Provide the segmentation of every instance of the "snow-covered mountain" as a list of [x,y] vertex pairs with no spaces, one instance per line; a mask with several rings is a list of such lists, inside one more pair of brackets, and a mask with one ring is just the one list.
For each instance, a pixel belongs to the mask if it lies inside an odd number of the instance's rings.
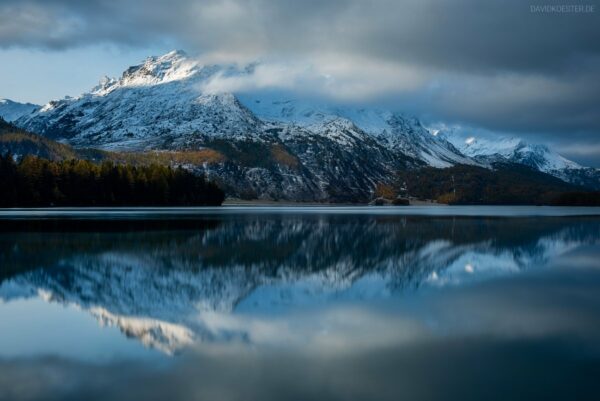
[[329,124],[334,121],[340,121],[353,124],[359,129],[373,137],[387,148],[399,153],[406,154],[434,167],[448,167],[457,163],[466,164],[477,164],[472,160],[466,157],[444,138],[433,135],[431,131],[425,128],[417,118],[377,108],[361,108],[353,106],[343,106],[299,99],[281,99],[250,94],[244,94],[239,96],[244,104],[263,120],[298,125],[313,132],[322,133]]
[[300,101],[286,99],[260,103],[259,99],[227,93],[202,92],[205,83],[217,76],[240,76],[250,73],[250,68],[233,65],[204,65],[179,50],[157,57],[149,57],[142,64],[128,68],[119,79],[105,78],[89,92],[80,96],[50,102],[34,113],[20,118],[17,123],[23,128],[77,147],[97,147],[108,150],[131,151],[194,151],[207,148],[216,151],[220,155],[218,163],[199,163],[187,167],[202,171],[221,181],[233,196],[302,200],[367,200],[378,183],[389,182],[398,169],[431,165],[443,167],[458,163],[475,163],[464,156],[445,139],[435,137],[416,119],[394,113],[341,107],[313,109],[309,117],[306,110],[291,110],[292,104],[302,107]]
[[0,99],[0,117],[6,121],[12,122],[18,119],[23,116],[31,113],[39,109],[41,106],[30,103],[21,103],[13,101],[9,99]]
[[529,143],[518,137],[509,137],[497,136],[493,138],[477,137],[471,136],[466,138],[462,135],[454,135],[450,133],[442,133],[443,136],[465,155],[484,165],[497,161],[506,161],[525,165],[537,170],[554,176],[571,183],[596,189],[600,189],[600,170],[582,166],[577,163],[567,159],[544,145]]
[[[391,111],[297,99],[288,94],[275,96],[262,93],[225,93],[206,90],[216,78],[249,78],[255,65],[206,65],[180,51],[173,51],[162,56],[148,58],[143,63],[126,69],[120,78],[103,78],[97,86],[78,97],[52,101],[33,113],[21,116],[16,123],[22,128],[77,147],[90,147],[129,152],[166,151],[197,151],[207,149],[213,151],[211,158],[186,164],[187,168],[206,173],[221,183],[231,195],[240,197],[310,201],[362,201],[370,199],[377,183],[390,183],[396,170],[431,166],[443,168],[458,164],[489,166],[489,158],[483,158],[444,135],[436,135],[415,118]],[[561,168],[543,152],[518,151],[519,157],[506,157],[509,161],[527,164],[573,182],[571,171],[586,172],[574,163]],[[589,170],[587,181],[600,184],[595,170]]]
[[221,67],[200,65],[180,51],[175,51],[159,57],[150,57],[142,64],[128,68],[119,79],[104,78],[91,91],[76,98],[67,97],[61,100],[49,102],[33,115],[23,117],[18,123],[26,129],[55,139],[64,140],[75,146],[90,146],[113,150],[136,150],[181,148],[186,146],[186,141],[195,139],[200,136],[219,137],[234,137],[239,140],[251,138],[262,131],[262,122],[240,104],[232,94],[202,94],[196,89],[199,83],[221,70]]
[[[239,76],[250,73],[252,66],[240,68],[234,65],[203,65],[180,51],[173,51],[162,56],[149,58],[142,64],[128,68],[119,79],[103,78],[95,88],[77,98],[67,98],[46,104],[35,115],[23,117],[18,124],[29,130],[58,139],[64,139],[77,146],[100,146],[106,149],[134,150],[165,147],[165,138],[169,139],[168,147],[175,148],[197,143],[196,139],[202,137],[238,140],[274,140],[264,131],[273,126],[292,125],[348,145],[345,131],[351,125],[380,139],[384,146],[409,153],[411,157],[440,166],[447,166],[452,162],[470,162],[446,141],[433,136],[416,119],[389,112],[322,105],[309,111],[304,103],[291,99],[264,102],[258,107],[260,100],[243,97],[246,104],[240,102],[237,95],[229,93],[203,93],[201,87],[216,76]],[[341,122],[332,125],[337,119]]]

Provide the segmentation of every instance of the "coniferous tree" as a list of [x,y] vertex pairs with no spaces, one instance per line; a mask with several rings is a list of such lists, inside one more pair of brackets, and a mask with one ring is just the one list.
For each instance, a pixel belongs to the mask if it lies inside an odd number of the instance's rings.
[[11,154],[0,156],[0,188],[3,188],[3,195],[0,199],[0,207],[89,206],[161,206],[173,205],[184,206],[209,205],[220,205],[224,199],[224,193],[217,185],[181,168],[174,169],[159,165],[140,166],[117,165],[107,161],[99,165],[85,160],[75,160],[55,162],[31,156],[26,156],[16,162]]

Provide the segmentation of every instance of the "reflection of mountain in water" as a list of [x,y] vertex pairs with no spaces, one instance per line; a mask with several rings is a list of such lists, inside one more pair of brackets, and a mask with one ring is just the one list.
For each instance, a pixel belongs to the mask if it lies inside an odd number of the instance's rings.
[[548,260],[580,245],[595,242],[600,238],[600,220],[575,218],[515,219],[420,218],[368,216],[250,216],[230,217],[197,229],[179,229],[112,232],[22,232],[0,234],[2,277],[0,299],[7,301],[19,297],[42,296],[49,301],[73,304],[93,314],[102,324],[117,325],[125,334],[138,338],[146,344],[169,352],[197,340],[211,340],[244,335],[243,331],[229,329],[207,322],[205,317],[215,313],[231,313],[243,302],[258,310],[276,307],[290,307],[308,302],[323,302],[338,297],[358,299],[393,295],[408,287],[455,283],[545,265]]

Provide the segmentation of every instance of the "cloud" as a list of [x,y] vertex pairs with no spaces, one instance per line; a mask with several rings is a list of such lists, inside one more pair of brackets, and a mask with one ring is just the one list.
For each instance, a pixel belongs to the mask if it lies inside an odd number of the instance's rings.
[[329,55],[312,61],[310,65],[304,60],[300,59],[293,62],[269,61],[248,64],[244,69],[244,74],[231,74],[226,71],[216,74],[204,82],[199,88],[204,93],[221,93],[225,92],[242,93],[266,90],[282,90],[308,96],[319,96],[345,102],[368,102],[383,96],[420,89],[426,82],[427,76],[410,66],[375,61],[368,59],[354,59]]
[[203,52],[222,52],[255,57],[266,54],[311,54],[315,52],[351,54],[382,60],[408,62],[446,70],[479,72],[510,71],[550,72],[576,67],[589,56],[600,54],[598,13],[567,15],[539,15],[530,11],[530,6],[517,0],[494,0],[483,3],[476,0],[461,0],[450,2],[431,0],[376,0],[368,3],[358,0],[299,1],[289,0],[272,1],[264,0],[181,0],[175,1],[147,0],[142,8],[137,1],[127,0],[116,2],[108,0],[82,1],[66,0],[5,0],[0,7],[1,34],[0,46],[67,47],[88,43],[113,42],[122,44],[151,43],[158,38],[177,38],[180,42]]
[[[575,387],[583,399],[593,399],[597,391],[597,378],[600,365],[598,342],[600,297],[597,290],[600,279],[594,251],[573,252],[544,275],[533,272],[516,277],[430,293],[414,303],[399,299],[397,304],[377,304],[361,311],[347,304],[343,309],[306,310],[303,315],[237,316],[242,319],[257,319],[262,322],[253,326],[267,342],[257,345],[234,341],[226,344],[202,343],[167,362],[158,358],[122,359],[88,362],[75,358],[46,357],[34,355],[10,358],[0,357],[0,399],[21,400],[232,400],[318,400],[477,399],[517,399],[525,395],[529,399],[569,399]],[[593,259],[577,279],[573,279],[572,256]],[[482,360],[493,364],[493,369],[482,369]],[[281,332],[280,325],[269,322],[289,322]],[[562,380],[547,381],[558,375]]]
[[567,138],[563,141],[550,144],[555,148],[559,150],[560,154],[570,159],[577,160],[584,165],[597,165],[600,158],[600,144],[597,139],[597,132],[594,137],[595,143],[593,139],[591,143],[584,138],[576,139],[575,140]]
[[203,82],[199,89],[203,92],[210,93],[236,92],[234,93],[273,89],[301,90],[307,86],[312,87],[324,84],[327,79],[327,77],[314,70],[309,65],[286,63],[261,63],[247,65],[245,74],[229,74],[225,72],[218,73]]
[[471,75],[457,75],[439,80],[439,85],[432,93],[429,100],[441,116],[483,125],[490,129],[529,132],[533,131],[550,133],[573,132],[583,130],[600,130],[600,113],[596,113],[594,105],[600,104],[600,64],[593,67],[583,68],[574,76],[553,76],[538,74],[505,73],[491,76]]

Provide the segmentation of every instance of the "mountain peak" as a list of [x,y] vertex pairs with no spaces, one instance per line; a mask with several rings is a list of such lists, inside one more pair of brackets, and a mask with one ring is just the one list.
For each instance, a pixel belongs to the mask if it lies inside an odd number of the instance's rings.
[[566,159],[542,144],[532,144],[518,137],[499,137],[491,138],[471,136],[465,139],[459,135],[445,134],[446,138],[452,142],[461,152],[470,157],[483,158],[487,158],[493,160],[499,157],[509,161],[527,165],[544,172],[551,172],[556,170],[569,169],[579,169],[583,167],[576,163]]
[[190,59],[184,51],[180,50],[174,50],[161,56],[155,56],[149,57],[141,64],[130,67],[124,71],[119,82],[120,86],[140,86],[151,85],[185,79],[193,76],[197,71],[198,63]]
[[183,58],[187,58],[188,56],[187,52],[183,50],[179,49],[175,49],[159,57],[160,58],[166,59],[170,58],[172,59]]

